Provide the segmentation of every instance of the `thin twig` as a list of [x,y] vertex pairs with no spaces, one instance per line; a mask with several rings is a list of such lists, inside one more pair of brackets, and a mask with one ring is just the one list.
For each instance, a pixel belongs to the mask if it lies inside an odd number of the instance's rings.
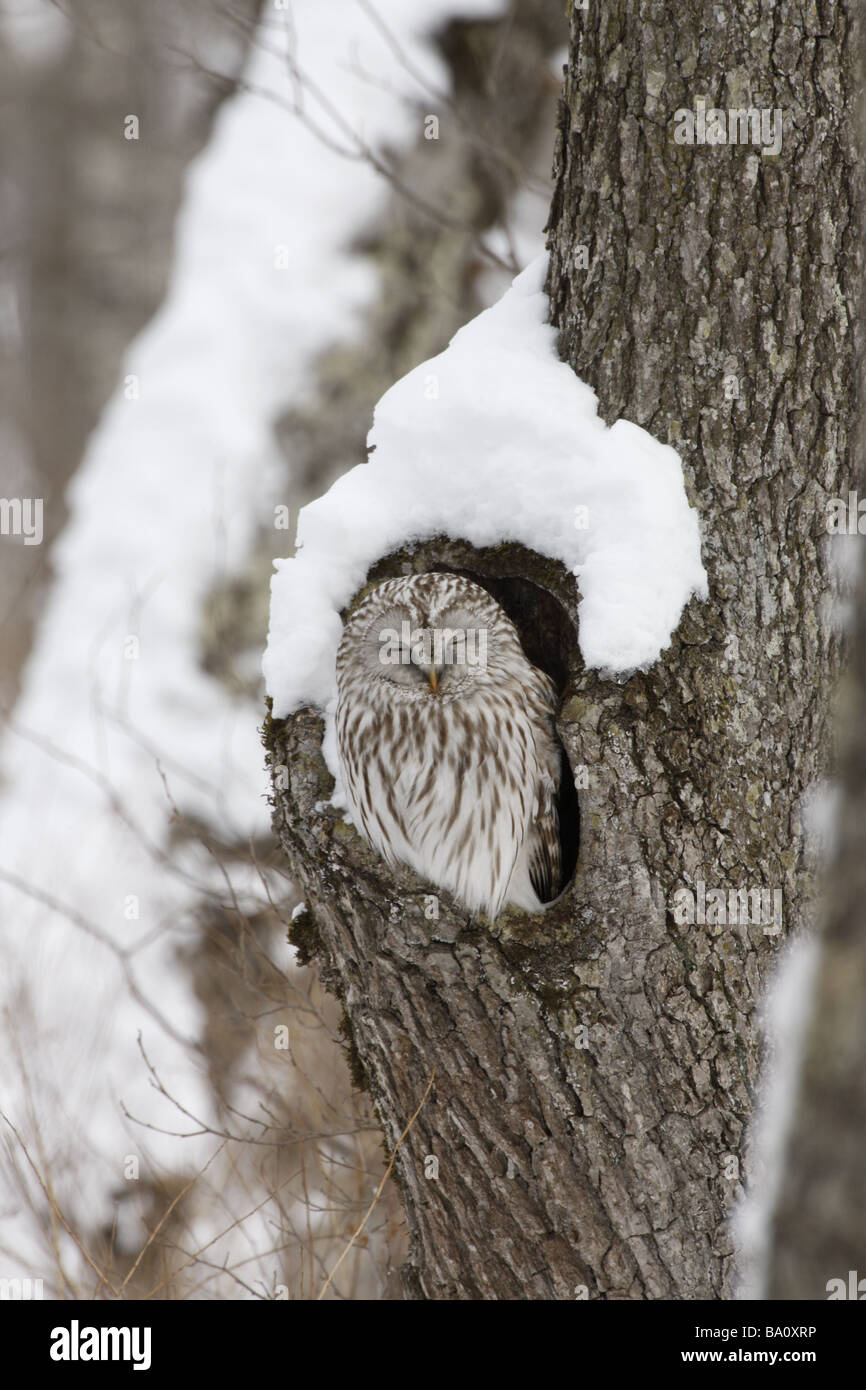
[[179,1201],[186,1195],[223,1149],[226,1141],[224,1141],[214,1152],[199,1172],[195,1173],[188,1183],[177,1193],[165,1210],[154,1228],[149,1234],[140,1251],[120,1286],[120,1295],[124,1292],[125,1288],[136,1272],[144,1256]]
[[415,1122],[432,1088],[437,1068],[434,1066],[427,1086],[419,1104],[396,1143],[390,1157],[389,1162],[370,1205],[361,1222],[346,1246],[319,1293],[317,1302],[323,1298],[338,1269],[360,1235],[379,1200],[386,1182],[393,1168],[398,1150]]
[[0,1109],[0,1116],[9,1126],[18,1141],[24,1155],[40,1186],[52,1212],[55,1212],[66,1231],[101,1282],[107,1286],[115,1297],[119,1297],[118,1292],[110,1282],[103,1270],[101,1270],[89,1253],[82,1241],[68,1223],[59,1205],[48,1189],[20,1133],[10,1118]]

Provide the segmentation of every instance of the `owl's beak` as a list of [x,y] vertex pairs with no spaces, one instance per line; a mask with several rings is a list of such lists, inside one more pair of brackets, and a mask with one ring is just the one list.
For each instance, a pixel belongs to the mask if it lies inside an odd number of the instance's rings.
[[437,670],[434,666],[428,669],[428,679],[431,690],[433,694],[437,694],[439,686],[439,675]]

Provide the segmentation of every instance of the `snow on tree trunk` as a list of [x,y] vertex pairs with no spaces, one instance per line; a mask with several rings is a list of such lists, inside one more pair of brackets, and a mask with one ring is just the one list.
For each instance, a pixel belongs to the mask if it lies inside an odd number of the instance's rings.
[[[324,721],[309,706],[266,725],[276,829],[309,907],[295,921],[292,938],[343,1000],[350,1048],[393,1148],[436,1072],[431,1091],[395,1160],[412,1239],[403,1290],[419,1298],[714,1298],[731,1292],[734,1254],[726,1217],[742,1190],[742,1163],[760,1062],[756,1012],[763,980],[785,934],[806,921],[813,892],[804,857],[800,798],[828,763],[828,704],[842,649],[828,613],[827,503],[852,484],[857,395],[855,352],[861,197],[851,113],[855,56],[850,5],[819,20],[812,9],[762,20],[751,5],[706,31],[704,7],[687,0],[659,27],[631,4],[612,12],[574,9],[552,217],[549,289],[563,357],[597,392],[604,420],[633,420],[681,452],[688,494],[701,513],[710,602],[691,599],[662,657],[627,680],[604,679],[579,654],[580,600],[567,566],[511,542],[485,547],[437,537],[386,555],[366,581],[441,566],[473,575],[495,592],[562,691],[559,730],[578,789],[580,856],[566,895],[547,913],[480,924],[406,870],[392,873],[327,804],[333,785],[321,754]],[[706,135],[714,105],[758,110],[758,121],[732,124],[765,144],[681,143],[674,132]]]

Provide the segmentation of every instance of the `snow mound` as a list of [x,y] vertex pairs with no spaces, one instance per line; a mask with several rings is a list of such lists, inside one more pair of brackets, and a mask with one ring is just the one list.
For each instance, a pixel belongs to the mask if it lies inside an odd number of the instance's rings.
[[375,409],[368,462],[350,470],[299,515],[297,557],[277,562],[271,588],[270,632],[263,667],[275,717],[284,717],[303,703],[327,710],[335,698],[335,656],[341,633],[340,609],[353,597],[374,561],[403,544],[444,533],[482,547],[513,540],[566,564],[581,590],[579,645],[586,664],[616,677],[652,664],[668,644],[690,595],[707,596],[707,580],[701,561],[698,516],[686,500],[680,455],[625,419],[608,428],[598,415],[596,394],[556,356],[556,332],[547,322],[544,255],[517,277],[503,298],[460,330],[442,354],[420,365],[391,387]]

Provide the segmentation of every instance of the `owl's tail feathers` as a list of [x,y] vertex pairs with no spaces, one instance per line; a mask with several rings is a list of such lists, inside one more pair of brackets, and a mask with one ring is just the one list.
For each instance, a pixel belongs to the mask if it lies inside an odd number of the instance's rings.
[[551,788],[539,793],[540,806],[528,828],[517,858],[505,898],[506,902],[530,912],[540,912],[559,895],[561,884],[561,853],[557,805]]

